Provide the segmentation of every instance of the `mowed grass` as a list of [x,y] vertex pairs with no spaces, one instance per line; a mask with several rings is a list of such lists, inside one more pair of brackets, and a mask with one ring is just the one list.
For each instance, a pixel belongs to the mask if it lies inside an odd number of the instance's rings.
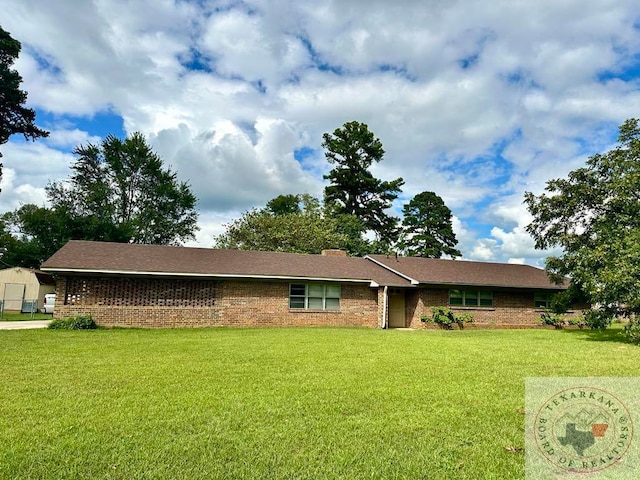
[[5,312],[1,312],[0,321],[18,321],[41,320],[52,320],[52,314],[41,313],[39,312],[31,314],[31,313]]
[[524,378],[530,376],[638,376],[640,372],[640,348],[625,343],[618,331],[605,332],[534,330],[400,331],[336,328],[275,328],[267,329],[224,329],[53,331],[0,331],[0,478],[30,479],[187,479],[244,478],[311,479],[524,478],[524,452],[514,451],[524,447]]

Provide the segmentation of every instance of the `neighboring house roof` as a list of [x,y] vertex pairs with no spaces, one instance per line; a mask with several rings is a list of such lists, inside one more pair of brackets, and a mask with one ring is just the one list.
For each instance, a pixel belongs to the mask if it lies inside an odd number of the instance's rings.
[[381,255],[372,255],[367,257],[375,262],[404,276],[414,284],[477,286],[561,290],[568,286],[568,278],[563,285],[558,285],[551,282],[544,270],[527,265],[438,259],[415,257],[400,257]]
[[193,277],[320,280],[368,283],[372,285],[403,286],[421,285],[462,286],[477,286],[557,290],[567,287],[552,284],[543,270],[531,266],[510,264],[378,255],[372,255],[364,258],[255,251],[215,249],[84,241],[70,241],[44,263],[41,268],[50,272],[177,276]]
[[262,278],[320,280],[332,280],[373,283],[381,285],[400,286],[410,286],[409,281],[363,258],[254,251],[216,249],[81,241],[70,241],[44,263],[41,268],[51,272],[101,273],[149,275],[228,277],[235,278]]

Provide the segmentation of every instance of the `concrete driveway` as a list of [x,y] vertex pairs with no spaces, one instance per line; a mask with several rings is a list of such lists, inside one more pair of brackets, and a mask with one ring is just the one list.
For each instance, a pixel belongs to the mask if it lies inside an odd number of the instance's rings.
[[25,329],[46,328],[51,321],[52,320],[31,320],[27,321],[0,321],[0,330],[8,330]]

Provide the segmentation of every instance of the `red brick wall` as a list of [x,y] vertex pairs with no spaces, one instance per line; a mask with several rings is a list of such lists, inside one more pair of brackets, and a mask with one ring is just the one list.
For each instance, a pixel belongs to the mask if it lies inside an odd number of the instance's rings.
[[[455,313],[469,313],[473,315],[473,322],[470,326],[485,328],[497,327],[512,328],[540,326],[540,316],[543,310],[539,308],[534,308],[534,293],[530,291],[493,291],[493,297],[494,307],[450,307]],[[430,306],[448,306],[449,298],[449,289],[419,289],[415,291],[406,292],[406,312],[409,326],[413,328],[438,328],[432,323],[421,322],[421,315],[432,316]]]
[[[357,326],[376,327],[378,323],[378,291],[363,284],[342,284],[340,311],[317,311],[289,309],[289,282],[268,282],[228,280],[218,281],[163,280],[139,278],[134,280],[114,277],[73,277],[59,276],[57,283],[57,293],[54,314],[56,318],[90,314],[98,324],[105,326],[166,327],[235,326]],[[172,293],[167,301],[166,291],[181,290],[178,294]],[[208,291],[214,298],[204,298],[202,293]]]
[[[58,276],[55,318],[90,314],[98,324],[106,326],[163,327],[237,326],[348,326],[379,327],[383,312],[383,288],[374,289],[364,284],[343,284],[341,290],[340,311],[316,311],[289,309],[289,282],[233,280],[216,281],[204,280],[104,277],[74,277]],[[472,326],[483,328],[501,327],[512,328],[538,326],[542,310],[533,308],[533,292],[494,292],[494,308],[479,307],[475,308],[453,307],[455,312],[470,313],[475,317]],[[430,306],[448,306],[448,289],[421,288],[406,290],[405,303],[406,326],[414,328],[435,328],[434,324],[421,322],[421,315],[431,316]]]
[[269,282],[225,281],[223,284],[219,304],[221,311],[221,324],[243,326],[362,326],[375,327],[377,322],[377,291],[366,285],[358,284],[342,284],[341,289],[340,311],[314,311],[299,309],[289,309],[289,282]]
[[221,286],[216,281],[197,281],[141,278],[137,279],[117,277],[93,277],[81,276],[75,277],[59,276],[56,285],[56,301],[54,311],[54,318],[63,318],[81,315],[90,315],[99,324],[105,326],[150,327],[193,327],[218,325],[221,312],[216,307]]

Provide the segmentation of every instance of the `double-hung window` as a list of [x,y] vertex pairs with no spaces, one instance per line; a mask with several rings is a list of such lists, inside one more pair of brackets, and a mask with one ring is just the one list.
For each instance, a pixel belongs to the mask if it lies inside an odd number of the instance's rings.
[[323,310],[340,310],[340,296],[341,292],[340,285],[326,284],[290,284],[289,308],[294,309]]
[[543,293],[539,292],[534,294],[534,308],[543,308],[547,309],[551,307],[551,301],[553,294],[551,293]]
[[473,290],[463,290],[453,289],[449,291],[449,305],[454,306],[468,306],[493,307],[493,291]]

